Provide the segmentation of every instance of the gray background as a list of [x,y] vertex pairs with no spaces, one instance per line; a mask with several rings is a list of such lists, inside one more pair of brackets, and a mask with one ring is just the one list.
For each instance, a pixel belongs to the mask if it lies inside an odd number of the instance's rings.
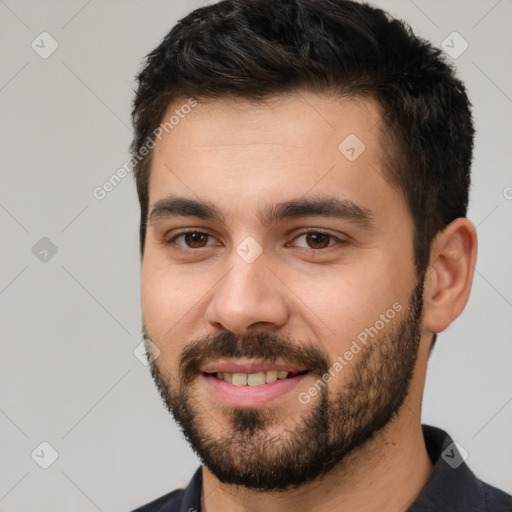
[[[94,188],[102,185],[127,159],[131,134],[129,114],[135,74],[143,58],[185,13],[206,3],[199,1],[30,1],[0,0],[0,165],[2,184],[0,191],[1,255],[0,280],[1,342],[0,375],[0,511],[125,511],[178,487],[186,485],[198,463],[161,404],[147,369],[132,353],[140,341],[138,206],[131,174],[101,201],[93,197]],[[419,34],[439,45],[455,30],[470,44],[467,50],[454,61],[474,103],[477,136],[469,217],[478,225],[480,248],[472,295],[464,314],[439,339],[429,366],[422,421],[446,429],[469,453],[468,464],[479,477],[512,493],[512,461],[511,310],[512,306],[511,251],[512,176],[510,171],[512,103],[510,0],[468,1],[385,0],[374,3],[407,20]],[[30,46],[46,30],[60,45],[52,55],[43,60]],[[46,440],[60,455],[46,471],[36,463],[50,462],[51,450],[38,446]],[[461,40],[447,39],[454,50],[460,49]],[[47,237],[58,250],[53,254],[43,237]]]

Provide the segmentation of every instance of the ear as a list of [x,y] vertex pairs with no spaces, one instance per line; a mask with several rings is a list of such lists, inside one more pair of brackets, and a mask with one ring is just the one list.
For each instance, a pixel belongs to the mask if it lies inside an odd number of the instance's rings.
[[433,333],[438,333],[446,329],[462,312],[468,300],[472,284],[476,261],[477,247],[477,238],[476,229],[472,222],[465,218],[457,218],[435,237],[431,247],[429,267],[426,274],[424,290],[424,328]]

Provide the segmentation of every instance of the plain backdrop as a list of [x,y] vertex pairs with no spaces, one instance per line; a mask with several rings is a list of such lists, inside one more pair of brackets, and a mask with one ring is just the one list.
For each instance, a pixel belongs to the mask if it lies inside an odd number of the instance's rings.
[[[0,299],[1,350],[0,365],[0,512],[126,511],[187,483],[199,464],[160,401],[146,366],[133,354],[142,339],[139,297],[138,204],[131,174],[99,201],[92,193],[129,159],[128,146],[131,140],[130,112],[135,75],[144,57],[183,15],[207,2],[187,0],[145,1],[80,0],[44,1],[0,0],[0,212],[1,234]],[[512,493],[512,391],[510,334],[512,313],[511,246],[512,20],[512,1],[382,0],[374,3],[410,23],[417,33],[457,55],[453,60],[473,102],[477,133],[469,217],[478,227],[480,247],[471,299],[461,317],[439,338],[428,371],[422,421],[445,429],[469,452],[468,463],[479,478]]]

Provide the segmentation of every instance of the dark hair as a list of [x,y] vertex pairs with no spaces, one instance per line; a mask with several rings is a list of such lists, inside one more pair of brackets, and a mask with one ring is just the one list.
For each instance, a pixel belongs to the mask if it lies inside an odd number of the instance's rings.
[[138,194],[141,207],[140,242],[143,255],[148,209],[148,186],[152,152],[141,157],[141,150],[157,129],[170,102],[178,98],[210,99],[232,97],[258,101],[302,89],[320,93],[331,93],[344,97],[373,97],[379,102],[383,112],[382,143],[387,147],[386,177],[402,191],[412,214],[415,227],[414,239],[415,265],[421,274],[429,263],[430,246],[435,235],[453,220],[466,215],[474,132],[469,101],[464,87],[438,49],[415,36],[408,25],[371,6],[345,0],[226,0],[194,11],[178,22],[157,48],[147,56],[144,67],[138,76],[138,86],[132,114],[135,135],[131,148]]

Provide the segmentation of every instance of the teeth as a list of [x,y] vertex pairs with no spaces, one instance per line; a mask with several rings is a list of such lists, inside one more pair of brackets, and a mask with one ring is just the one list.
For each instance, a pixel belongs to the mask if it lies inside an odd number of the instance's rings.
[[250,386],[256,386],[264,384],[266,380],[265,372],[259,372],[257,373],[249,374],[247,377],[247,384]]
[[278,378],[278,371],[271,370],[266,372],[266,376],[265,379],[266,383],[271,383],[277,380]]
[[286,379],[290,373],[286,371],[281,371],[271,370],[266,372],[259,372],[250,374],[240,373],[233,373],[217,372],[216,375],[217,378],[231,384],[238,386],[243,386],[247,385],[252,386],[258,386],[267,383],[272,383],[279,379]]
[[232,384],[238,386],[243,386],[247,384],[247,379],[248,375],[244,373],[234,373],[232,377]]

